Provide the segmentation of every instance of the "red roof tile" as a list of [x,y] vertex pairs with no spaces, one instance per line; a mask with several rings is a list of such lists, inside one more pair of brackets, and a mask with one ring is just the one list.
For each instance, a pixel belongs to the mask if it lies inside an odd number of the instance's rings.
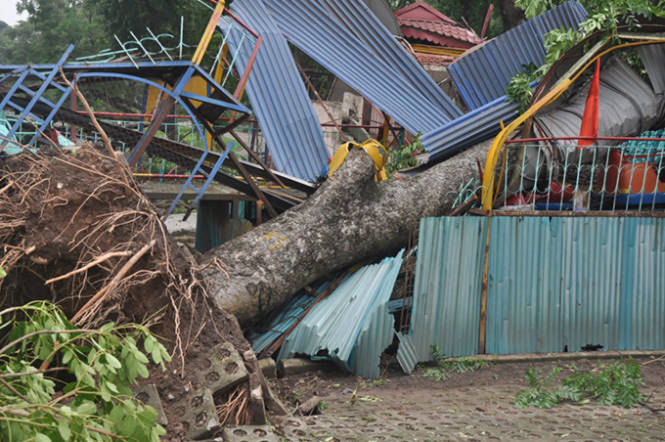
[[443,41],[440,36],[451,38],[473,45],[483,42],[475,33],[465,28],[458,26],[454,26],[446,23],[420,20],[414,20],[398,18],[404,37],[424,40],[441,45],[445,45],[445,38]]
[[419,20],[439,21],[453,25],[459,25],[456,21],[445,15],[424,1],[417,1],[395,12],[395,16],[399,18]]

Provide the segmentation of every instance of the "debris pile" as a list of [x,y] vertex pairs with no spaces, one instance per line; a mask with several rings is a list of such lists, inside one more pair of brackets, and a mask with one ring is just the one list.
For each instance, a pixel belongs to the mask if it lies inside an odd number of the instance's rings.
[[[109,321],[118,323],[133,322],[148,324],[154,333],[162,338],[174,357],[166,373],[155,367],[147,384],[139,388],[141,398],[163,412],[162,421],[173,435],[212,434],[220,428],[220,422],[265,424],[264,396],[249,397],[250,382],[260,387],[263,382],[256,359],[241,356],[250,348],[234,318],[217,309],[207,300],[205,284],[198,277],[200,270],[190,253],[171,239],[153,206],[140,191],[124,161],[90,145],[74,146],[67,153],[59,149],[43,149],[36,155],[27,150],[22,154],[8,157],[0,162],[0,238],[3,254],[0,264],[8,275],[0,281],[0,297],[4,306],[23,304],[31,300],[46,299],[58,303],[79,327],[97,327]],[[196,416],[183,416],[179,409],[197,398],[200,391],[211,400],[199,403],[209,416],[202,424],[204,431],[196,427]],[[224,410],[224,395],[243,396],[232,410]],[[217,406],[221,407],[219,421],[214,411]],[[210,347],[219,351],[208,354]]]

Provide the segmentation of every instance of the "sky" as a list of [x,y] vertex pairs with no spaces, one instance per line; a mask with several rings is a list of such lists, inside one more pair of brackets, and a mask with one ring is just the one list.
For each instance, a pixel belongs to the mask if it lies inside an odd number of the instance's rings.
[[25,13],[23,16],[19,16],[16,11],[16,0],[0,0],[0,20],[4,21],[10,25],[14,25],[21,19],[26,18]]

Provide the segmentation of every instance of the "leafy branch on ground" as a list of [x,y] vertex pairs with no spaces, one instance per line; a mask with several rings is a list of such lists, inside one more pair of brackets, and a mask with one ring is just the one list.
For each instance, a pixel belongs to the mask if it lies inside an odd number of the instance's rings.
[[[8,308],[0,312],[0,439],[6,441],[96,441],[126,440],[157,441],[166,431],[156,423],[157,411],[135,399],[130,387],[139,377],[148,378],[148,354],[154,363],[164,368],[164,363],[171,360],[164,346],[155,339],[146,327],[139,325],[116,325],[110,322],[97,329],[81,329],[74,326],[57,306],[44,301],[38,301],[19,307]],[[144,352],[138,347],[142,341]]]
[[[520,112],[525,111],[531,101],[532,93],[530,85],[536,81],[540,81],[558,59],[566,52],[585,38],[596,32],[603,32],[610,36],[616,35],[618,25],[625,24],[638,29],[641,20],[648,20],[654,17],[665,17],[665,2],[661,1],[655,2],[648,0],[584,0],[580,1],[589,13],[587,19],[579,25],[579,29],[555,29],[544,35],[544,43],[546,55],[544,64],[534,71],[518,74],[511,81],[506,91],[509,101],[520,104]],[[514,4],[524,10],[526,18],[530,19],[563,2],[554,0],[516,0]]]
[[445,381],[454,373],[464,373],[476,371],[488,366],[487,361],[473,360],[465,358],[448,358],[443,354],[441,350],[437,345],[432,345],[432,356],[438,367],[425,369],[423,376],[427,377],[431,377],[438,381]]
[[389,176],[391,176],[397,171],[403,169],[414,167],[418,164],[415,156],[425,151],[424,147],[420,140],[420,134],[418,134],[414,141],[410,144],[392,149],[390,149],[388,162],[386,166],[386,170]]
[[639,387],[643,385],[641,366],[632,360],[621,361],[606,365],[600,365],[594,370],[579,370],[573,366],[574,373],[559,381],[560,367],[553,368],[549,375],[543,376],[539,370],[531,368],[526,371],[526,377],[530,388],[517,393],[514,403],[518,408],[525,408],[531,406],[539,408],[551,408],[562,402],[587,403],[591,401],[596,401],[603,405],[613,405],[631,409],[639,401],[644,400],[644,395],[639,391]]

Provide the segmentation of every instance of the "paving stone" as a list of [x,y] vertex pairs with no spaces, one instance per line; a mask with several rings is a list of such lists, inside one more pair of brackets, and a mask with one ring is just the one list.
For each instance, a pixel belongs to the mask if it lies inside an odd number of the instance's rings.
[[184,412],[181,421],[187,429],[187,434],[189,438],[196,440],[208,437],[215,431],[219,429],[220,425],[217,418],[216,409],[211,391],[208,387],[190,394],[188,401],[184,408]]
[[209,368],[198,375],[200,383],[215,394],[220,391],[224,391],[236,386],[248,379],[248,373],[241,356],[231,343],[223,343],[214,347],[208,356]]
[[164,411],[160,397],[156,387],[154,384],[144,384],[133,389],[135,397],[143,403],[152,407],[158,412],[158,423],[163,426],[168,426],[168,420]]
[[225,442],[279,442],[280,438],[276,436],[269,426],[248,426],[228,427],[224,428],[222,436]]

